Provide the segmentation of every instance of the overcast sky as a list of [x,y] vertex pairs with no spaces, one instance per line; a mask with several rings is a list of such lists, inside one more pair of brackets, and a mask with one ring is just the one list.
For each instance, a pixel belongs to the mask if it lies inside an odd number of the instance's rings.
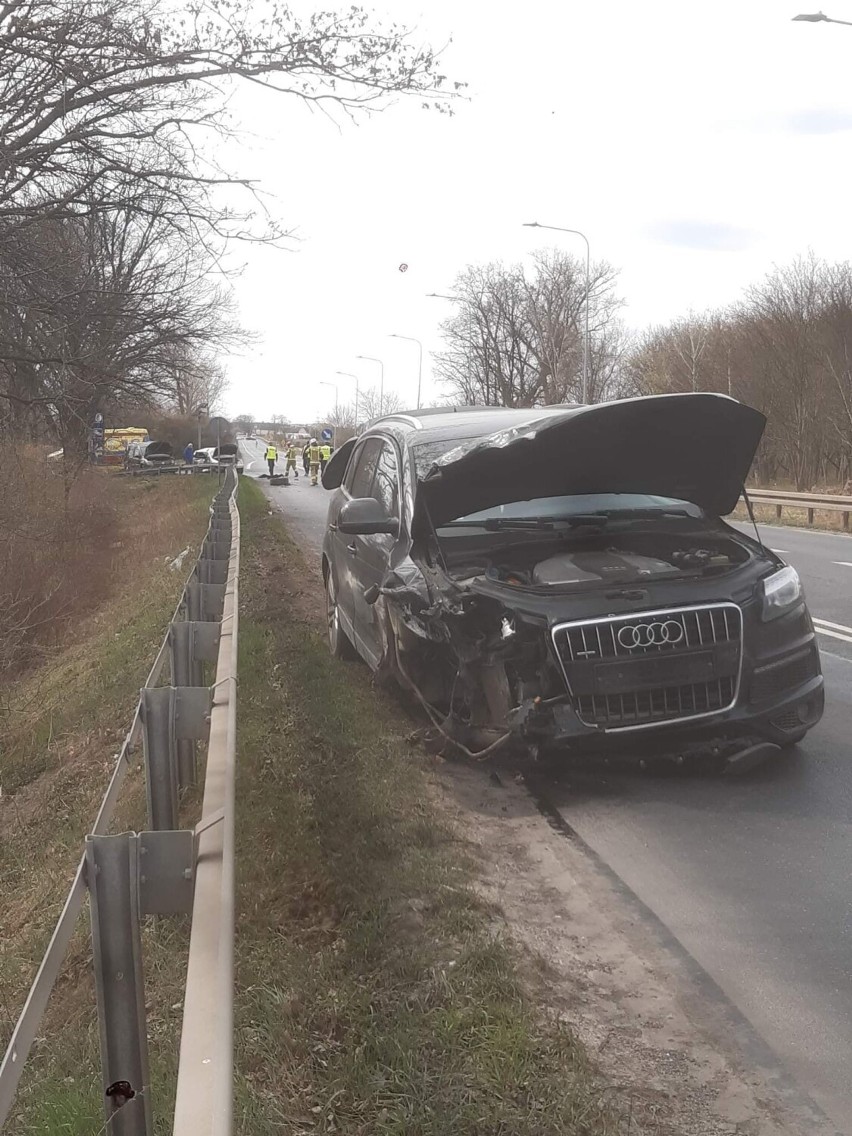
[[[241,95],[234,106],[249,135],[237,158],[240,174],[259,177],[276,216],[300,237],[291,252],[257,248],[241,251],[242,275],[231,283],[243,323],[259,336],[255,348],[226,362],[231,381],[226,410],[266,418],[278,412],[296,421],[317,419],[334,402],[334,391],[319,382],[339,382],[341,402],[352,400],[355,384],[334,371],[358,372],[364,385],[378,383],[378,365],[356,359],[360,353],[385,359],[385,385],[415,405],[418,348],[388,334],[415,336],[424,342],[424,402],[442,394],[431,378],[430,353],[441,349],[439,326],[452,305],[424,294],[451,290],[454,275],[471,262],[523,260],[534,248],[554,242],[582,256],[580,239],[521,228],[529,220],[582,229],[591,241],[592,255],[618,266],[627,324],[633,329],[732,300],[769,268],[809,249],[831,259],[851,259],[852,27],[790,22],[797,11],[814,11],[814,0],[523,0],[396,0],[375,5],[376,16],[406,23],[423,41],[446,46],[441,70],[470,84],[452,119],[404,99],[382,114],[338,125],[294,102],[256,91]],[[827,15],[852,21],[852,0],[831,0]]]

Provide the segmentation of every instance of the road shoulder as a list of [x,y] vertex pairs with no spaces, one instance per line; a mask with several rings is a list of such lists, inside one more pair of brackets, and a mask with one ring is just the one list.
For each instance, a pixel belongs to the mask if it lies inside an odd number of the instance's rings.
[[834,1132],[819,1111],[799,1093],[743,1019],[676,943],[666,942],[666,934],[570,831],[561,830],[540,810],[522,780],[456,762],[444,764],[436,776],[442,802],[475,851],[481,892],[525,954],[527,978],[539,1006],[568,1023],[609,1082],[638,1129],[694,1136],[740,1133],[761,1136]]

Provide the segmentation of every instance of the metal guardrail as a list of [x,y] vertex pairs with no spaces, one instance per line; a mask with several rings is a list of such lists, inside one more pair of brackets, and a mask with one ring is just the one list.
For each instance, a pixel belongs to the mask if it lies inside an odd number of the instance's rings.
[[124,475],[137,476],[147,476],[176,475],[181,476],[207,474],[223,472],[232,467],[229,463],[224,463],[221,467],[217,464],[200,462],[192,465],[182,464],[170,464],[123,467],[121,471]]
[[844,529],[850,529],[850,514],[852,514],[852,496],[845,496],[837,494],[821,494],[752,489],[748,491],[752,504],[772,505],[775,509],[776,519],[781,520],[783,508],[794,508],[807,511],[807,524],[813,525],[815,512],[820,511],[842,512],[842,521]]
[[[177,1136],[227,1136],[231,1132],[233,1068],[234,819],[239,555],[240,526],[235,497],[238,477],[231,468],[214,499],[208,532],[145,685],[64,905],[0,1066],[0,1129],[13,1106],[21,1075],[89,891],[106,1128],[114,1136],[153,1136],[140,926],[145,915],[192,914],[173,1133]],[[120,790],[140,741],[144,748],[149,832],[107,835]],[[194,829],[178,829],[179,790],[195,783],[198,740],[208,741],[202,815]],[[213,686],[203,686],[204,664],[216,662]],[[158,685],[169,662],[169,686]]]

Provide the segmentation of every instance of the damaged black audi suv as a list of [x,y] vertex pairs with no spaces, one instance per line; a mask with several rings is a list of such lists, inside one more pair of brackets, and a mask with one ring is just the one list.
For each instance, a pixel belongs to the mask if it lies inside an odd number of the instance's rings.
[[683,760],[702,751],[729,757],[798,743],[823,714],[824,693],[818,649],[798,574],[762,543],[722,520],[736,508],[766,423],[762,414],[723,395],[697,393],[636,398],[589,406],[551,406],[532,409],[448,408],[385,416],[336,451],[322,478],[332,495],[322,556],[330,648],[336,655],[359,654],[378,675],[394,679],[413,693],[435,726],[465,752],[480,755],[511,744],[534,753],[556,748],[587,754],[656,755]]

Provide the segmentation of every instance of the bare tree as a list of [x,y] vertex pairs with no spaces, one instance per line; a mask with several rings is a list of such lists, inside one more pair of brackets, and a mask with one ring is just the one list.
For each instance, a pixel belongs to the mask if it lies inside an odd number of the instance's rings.
[[360,390],[358,405],[358,423],[362,424],[382,416],[399,412],[404,409],[404,403],[398,393],[392,390],[385,389],[381,396],[378,388],[373,387]]
[[[227,238],[275,239],[281,232],[265,215],[255,184],[219,167],[216,141],[234,132],[226,106],[235,82],[257,84],[331,113],[377,110],[396,94],[413,93],[429,104],[447,108],[433,51],[415,44],[400,27],[378,28],[364,10],[354,7],[340,14],[322,11],[302,21],[275,0],[249,5],[240,0],[192,0],[188,9],[171,9],[155,0],[8,0],[0,14],[0,430],[50,430],[71,451],[80,452],[94,410],[125,403],[170,405],[187,414],[202,402],[212,411],[224,388],[224,376],[211,364],[211,348],[233,347],[241,339],[224,294],[211,283]],[[248,191],[242,206],[235,204],[234,187]]]
[[247,4],[237,0],[192,0],[186,8],[170,8],[154,0],[10,0],[0,7],[0,216],[24,218],[48,208],[53,216],[79,215],[126,205],[138,190],[167,198],[174,221],[200,231],[245,235],[253,221],[252,207],[239,211],[212,204],[211,195],[222,185],[252,186],[246,179],[229,176],[205,147],[204,135],[231,131],[226,110],[230,82],[243,80],[307,102],[321,109],[341,108],[346,112],[381,106],[390,95],[411,91],[434,104],[444,85],[432,50],[416,45],[402,28],[377,28],[366,11],[355,7],[341,13],[319,11],[302,21],[276,0]]
[[[436,356],[436,373],[463,403],[512,406],[530,406],[578,399],[582,384],[583,333],[582,327],[586,296],[585,267],[569,255],[551,250],[535,253],[531,273],[521,265],[470,266],[457,278],[453,289],[460,310],[442,325],[446,348]],[[594,399],[606,398],[616,387],[625,334],[616,317],[621,302],[615,294],[616,272],[603,262],[594,266],[590,281],[591,389]]]

